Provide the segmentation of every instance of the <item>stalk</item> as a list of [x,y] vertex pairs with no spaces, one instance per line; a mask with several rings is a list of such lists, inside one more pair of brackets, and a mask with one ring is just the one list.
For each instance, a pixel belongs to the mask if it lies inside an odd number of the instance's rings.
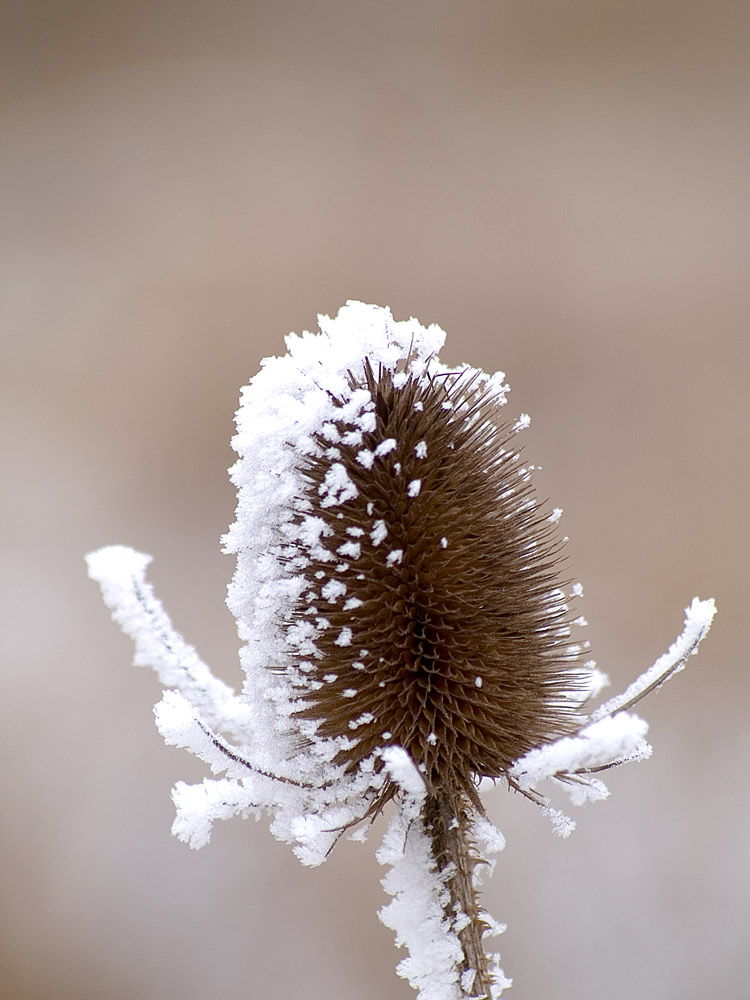
[[[483,938],[489,927],[479,903],[473,869],[483,860],[478,856],[472,834],[471,807],[463,793],[442,789],[427,795],[422,810],[421,818],[432,845],[432,851],[439,873],[448,872],[446,887],[448,891],[444,912],[459,940],[464,955],[460,969],[461,981],[469,986],[468,992],[462,985],[461,996],[474,998],[489,997],[491,993],[490,963],[484,949]],[[463,974],[469,971],[475,972],[473,982]]]

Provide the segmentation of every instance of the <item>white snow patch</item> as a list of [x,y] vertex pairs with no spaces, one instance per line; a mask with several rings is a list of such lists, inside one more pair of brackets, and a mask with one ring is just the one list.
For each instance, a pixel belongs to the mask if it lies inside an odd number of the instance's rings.
[[399,785],[403,791],[417,799],[423,799],[426,794],[426,786],[424,778],[417,768],[409,754],[402,747],[392,746],[381,750],[381,756],[391,779]]
[[343,627],[334,641],[336,645],[344,647],[351,645],[352,637],[352,629],[348,627]]
[[353,541],[347,541],[337,548],[337,553],[345,557],[353,559],[358,559],[361,554],[361,546],[360,542],[351,540]]
[[566,815],[562,811],[545,806],[542,811],[550,820],[552,824],[554,832],[563,839],[567,838],[576,828],[576,822]]
[[331,579],[325,584],[321,590],[322,597],[329,603],[334,603],[347,592],[347,586],[342,581]]
[[378,518],[374,523],[370,536],[373,546],[378,547],[386,537],[388,533],[388,528],[384,520]]
[[501,831],[496,827],[484,816],[478,815],[474,821],[474,831],[478,845],[481,849],[480,853],[496,854],[504,850],[506,843],[505,838]]
[[348,729],[355,730],[361,726],[375,721],[375,716],[369,712],[364,712],[357,718],[348,722]]
[[383,457],[396,449],[397,445],[396,439],[392,438],[387,438],[377,445],[374,452],[376,457]]
[[584,665],[589,671],[587,679],[588,683],[588,688],[585,700],[589,700],[598,696],[605,687],[609,686],[610,682],[609,676],[596,668],[595,661],[588,661]]
[[357,497],[358,493],[357,487],[351,480],[345,467],[342,463],[334,462],[326,472],[323,482],[318,489],[322,499],[321,506],[326,507],[340,505]]

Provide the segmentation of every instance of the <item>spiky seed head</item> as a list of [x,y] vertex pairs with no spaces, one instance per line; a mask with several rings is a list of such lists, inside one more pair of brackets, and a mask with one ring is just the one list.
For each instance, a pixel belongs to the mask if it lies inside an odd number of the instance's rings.
[[560,542],[550,516],[535,499],[529,474],[513,442],[519,425],[499,421],[499,400],[475,370],[442,375],[375,368],[366,358],[360,373],[349,373],[348,391],[333,398],[333,418],[314,434],[314,447],[299,467],[305,487],[295,506],[296,539],[286,556],[302,568],[304,582],[289,623],[297,635],[313,636],[314,654],[301,664],[297,717],[317,721],[320,737],[351,737],[339,758],[353,768],[388,743],[407,749],[432,787],[467,793],[473,801],[478,777],[501,777],[519,756],[574,729],[578,647],[571,643],[569,614],[560,584]]

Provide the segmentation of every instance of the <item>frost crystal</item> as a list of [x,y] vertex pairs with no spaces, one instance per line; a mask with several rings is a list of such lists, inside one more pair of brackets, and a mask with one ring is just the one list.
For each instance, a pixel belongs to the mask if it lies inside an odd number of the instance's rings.
[[[378,860],[390,868],[382,883],[392,899],[379,916],[409,953],[397,967],[424,1000],[498,997],[510,983],[482,940],[503,930],[478,904],[477,888],[505,841],[484,816],[478,790],[482,778],[500,778],[538,804],[563,836],[575,825],[537,791],[543,780],[569,792],[574,805],[608,794],[598,774],[617,764],[647,757],[646,726],[630,709],[682,667],[711,626],[713,601],[692,601],[681,637],[627,692],[587,716],[584,707],[607,681],[571,638],[570,627],[586,623],[571,611],[557,578],[559,510],[544,510],[532,494],[533,466],[521,463],[512,438],[530,423],[526,414],[507,424],[498,418],[508,390],[503,374],[445,367],[437,360],[445,334],[415,321],[394,322],[389,310],[350,301],[335,319],[319,317],[321,334],[288,335],[286,355],[267,359],[242,394],[233,445],[239,457],[230,474],[238,492],[237,514],[223,545],[238,560],[227,602],[237,621],[245,679],[240,695],[218,680],[173,627],[144,576],[150,558],[120,545],[89,554],[87,564],[118,624],[135,642],[135,664],[152,666],[167,690],[154,713],[165,742],[187,749],[205,762],[214,774],[196,786],[176,784],[174,833],[194,848],[207,844],[215,820],[267,814],[273,835],[290,844],[303,864],[321,864],[341,834],[388,807],[393,809]],[[351,835],[364,840],[366,825]]]

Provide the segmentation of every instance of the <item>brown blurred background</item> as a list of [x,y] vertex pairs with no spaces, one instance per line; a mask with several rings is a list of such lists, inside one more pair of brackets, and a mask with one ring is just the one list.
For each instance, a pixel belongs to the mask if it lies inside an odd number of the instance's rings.
[[233,518],[229,439],[240,387],[291,330],[315,329],[317,312],[334,314],[348,297],[375,302],[447,329],[445,359],[505,370],[513,387],[509,410],[532,414],[526,455],[543,466],[538,488],[562,508],[594,653],[619,690],[669,646],[693,594],[718,598],[715,630],[687,672],[644,706],[656,752],[653,761],[611,776],[612,800],[578,813],[574,837],[560,842],[533,807],[498,788],[488,805],[509,842],[485,895],[490,912],[510,925],[499,945],[517,1000],[734,1000],[746,991],[750,884],[747,784],[750,305],[750,6],[741,0],[512,0],[337,2],[43,2],[2,4],[0,234],[2,246],[2,730],[3,744],[0,994],[10,998],[241,1000],[303,996],[308,1000],[407,1000],[413,993],[396,975],[392,936],[375,918],[383,896],[373,848],[343,842],[323,869],[304,870],[262,825],[234,821],[216,830],[211,846],[196,854],[169,836],[172,782],[202,778],[202,766],[162,744],[150,716],[160,691],[153,675],[130,667],[131,652],[84,573],[83,554],[106,543],[123,542],[155,555],[152,577],[177,626],[226,680],[239,684],[234,624],[222,601],[234,564],[219,552],[219,536]]

